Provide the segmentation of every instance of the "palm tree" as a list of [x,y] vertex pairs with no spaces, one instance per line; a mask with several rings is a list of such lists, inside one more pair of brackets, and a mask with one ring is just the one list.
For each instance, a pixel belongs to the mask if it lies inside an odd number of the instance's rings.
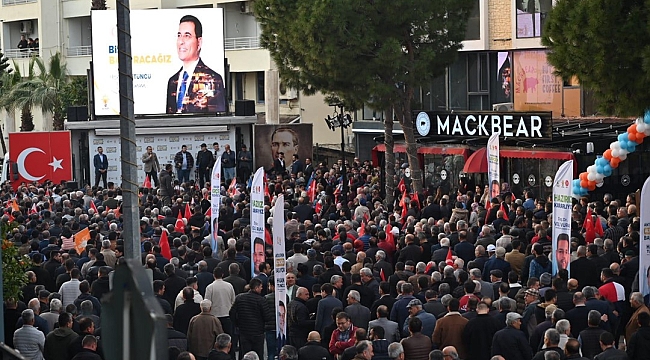
[[63,98],[63,91],[68,79],[66,66],[61,60],[61,55],[57,52],[50,59],[47,67],[40,57],[31,57],[29,67],[29,75],[13,86],[8,94],[6,103],[13,109],[19,108],[24,109],[31,109],[35,106],[40,107],[44,113],[52,113],[52,129],[62,131],[66,114],[65,104]]
[[[21,122],[20,131],[31,131],[34,129],[33,118],[30,106],[18,106],[16,99],[13,98],[14,95],[12,91],[23,80],[19,65],[14,62],[12,72],[3,74],[2,83],[0,88],[1,92],[0,101],[0,106],[5,109],[11,122],[14,122],[15,111],[17,108],[21,108]],[[33,72],[30,67],[30,76],[33,76]],[[9,131],[13,131],[13,123]]]

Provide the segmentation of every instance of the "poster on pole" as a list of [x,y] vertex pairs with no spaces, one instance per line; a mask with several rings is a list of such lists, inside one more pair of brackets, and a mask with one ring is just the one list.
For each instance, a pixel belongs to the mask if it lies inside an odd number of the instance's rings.
[[278,353],[282,346],[286,344],[286,292],[285,275],[286,271],[285,262],[285,236],[284,227],[285,223],[284,218],[284,195],[280,194],[277,198],[273,212],[273,223],[272,227],[273,233],[274,279],[275,277],[275,298],[276,320],[277,347]]
[[260,167],[255,173],[251,185],[251,206],[250,217],[252,246],[251,247],[251,259],[254,259],[251,263],[252,268],[251,273],[253,277],[259,274],[259,264],[264,263],[265,261],[265,241],[264,190],[264,168]]
[[553,225],[552,232],[554,240],[552,246],[552,259],[553,275],[555,276],[559,270],[565,269],[570,273],[570,263],[571,259],[570,242],[572,211],[572,199],[573,160],[569,160],[562,164],[556,173],[553,190]]
[[219,252],[217,239],[218,233],[219,212],[221,204],[221,163],[220,159],[217,159],[211,175],[211,244],[213,255]]
[[639,254],[639,288],[643,295],[646,304],[650,298],[650,176],[644,183],[641,193],[641,212],[642,236],[640,237]]
[[499,133],[493,133],[490,137],[487,144],[487,155],[488,171],[488,175],[490,186],[490,199],[497,197],[500,193],[500,170],[499,147]]

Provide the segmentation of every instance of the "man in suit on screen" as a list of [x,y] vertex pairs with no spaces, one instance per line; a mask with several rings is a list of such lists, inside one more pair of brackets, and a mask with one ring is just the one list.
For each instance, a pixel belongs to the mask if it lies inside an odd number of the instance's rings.
[[170,78],[168,82],[166,113],[170,114],[177,113],[198,113],[209,112],[213,113],[226,111],[224,83],[222,77],[203,63],[200,57],[203,39],[202,34],[203,30],[201,22],[195,17],[191,15],[185,15],[180,20],[177,36],[177,50],[179,58],[183,63],[182,68]]

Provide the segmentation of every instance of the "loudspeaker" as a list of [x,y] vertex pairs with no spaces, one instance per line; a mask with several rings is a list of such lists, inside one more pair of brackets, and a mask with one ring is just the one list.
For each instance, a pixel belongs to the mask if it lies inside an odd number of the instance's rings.
[[235,103],[235,116],[255,116],[255,102],[252,100],[236,100]]
[[87,121],[88,119],[88,110],[87,106],[71,106],[67,108],[67,120],[70,121]]
[[74,191],[78,190],[79,188],[78,183],[75,181],[68,181],[67,180],[66,185],[67,190]]

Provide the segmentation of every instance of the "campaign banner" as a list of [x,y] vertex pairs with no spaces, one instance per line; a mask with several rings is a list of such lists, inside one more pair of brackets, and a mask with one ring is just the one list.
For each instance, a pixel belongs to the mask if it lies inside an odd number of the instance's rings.
[[273,226],[272,224],[273,240],[274,272],[275,284],[275,298],[277,347],[278,353],[282,346],[286,344],[286,287],[285,280],[286,274],[285,259],[284,205],[284,194],[279,194],[276,200],[273,212]]
[[639,288],[643,295],[645,303],[648,303],[650,296],[650,176],[645,182],[642,188],[640,204],[641,215],[642,233],[640,238],[639,253]]
[[222,200],[221,195],[221,162],[219,157],[215,163],[211,176],[211,193],[211,246],[214,255],[219,252],[217,239],[218,233],[219,212]]
[[251,259],[254,259],[251,263],[252,268],[251,273],[253,277],[259,273],[259,264],[264,263],[265,261],[265,227],[264,204],[264,168],[260,166],[254,175],[251,184],[251,192],[250,196],[251,204],[250,218],[251,230],[251,239],[253,239],[251,246]]
[[[132,10],[130,23],[132,56],[134,110],[136,115],[190,113],[209,113],[226,112],[223,8],[183,9],[172,9]],[[118,53],[117,40],[116,11],[112,10],[91,11],[95,115],[119,115]]]
[[312,124],[284,124],[280,125],[268,124],[254,125],[254,139],[255,149],[254,154],[255,166],[262,166],[268,171],[273,170],[274,162],[281,151],[284,155],[284,160],[285,168],[290,172],[294,154],[298,155],[300,161],[304,167],[306,158],[312,158],[313,138]]
[[499,147],[499,133],[493,133],[490,137],[487,144],[487,153],[488,173],[488,177],[490,185],[490,199],[497,197],[500,193],[500,170]]
[[553,275],[555,276],[559,270],[564,269],[570,272],[570,264],[571,258],[570,241],[572,214],[572,202],[573,160],[569,160],[562,164],[556,173],[553,190],[553,223],[552,232],[554,240],[552,244],[552,261]]

